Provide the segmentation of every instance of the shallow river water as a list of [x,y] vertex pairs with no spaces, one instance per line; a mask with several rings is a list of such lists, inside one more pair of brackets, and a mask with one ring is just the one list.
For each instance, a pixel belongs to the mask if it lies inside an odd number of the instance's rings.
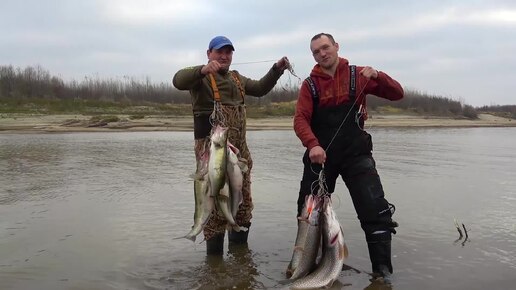
[[[250,131],[248,141],[254,160],[252,189],[255,207],[248,248],[228,251],[227,244],[223,260],[207,260],[204,244],[172,239],[186,233],[192,224],[194,204],[192,175],[194,168],[192,132],[67,133],[63,134],[0,134],[0,289],[282,289],[285,270],[291,258],[296,231],[295,215],[303,149],[292,131]],[[516,289],[516,128],[418,129],[394,129],[372,128],[374,155],[388,200],[396,205],[395,219],[401,224],[393,240],[393,289]],[[345,263],[357,270],[344,271],[331,289],[386,289],[369,282],[370,265],[365,241],[345,186],[340,180],[333,196],[335,211],[343,228],[350,255]],[[453,220],[465,225],[469,240],[460,239]]]

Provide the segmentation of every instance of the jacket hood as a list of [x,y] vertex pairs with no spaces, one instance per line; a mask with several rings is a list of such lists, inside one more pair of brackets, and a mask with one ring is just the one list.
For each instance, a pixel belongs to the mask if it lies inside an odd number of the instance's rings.
[[[313,68],[310,74],[310,76],[318,77],[323,78],[333,78],[333,76],[329,76],[328,74],[324,73],[319,64],[316,64]],[[337,67],[337,71],[346,70],[349,65],[349,61],[347,59],[339,57],[339,63]]]

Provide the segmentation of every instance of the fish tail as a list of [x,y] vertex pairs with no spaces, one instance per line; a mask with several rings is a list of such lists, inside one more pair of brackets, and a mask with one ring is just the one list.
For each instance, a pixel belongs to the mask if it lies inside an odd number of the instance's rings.
[[229,225],[230,229],[235,231],[237,232],[241,232],[241,231],[245,232],[249,230],[248,229],[247,227],[240,226],[236,224],[234,225]]
[[306,222],[309,223],[309,222],[308,218],[302,217],[298,217],[297,219],[302,222]]
[[176,237],[172,239],[175,240],[182,239],[184,238],[189,240],[193,242],[195,242],[196,238],[196,236],[192,235],[184,235],[186,236]]

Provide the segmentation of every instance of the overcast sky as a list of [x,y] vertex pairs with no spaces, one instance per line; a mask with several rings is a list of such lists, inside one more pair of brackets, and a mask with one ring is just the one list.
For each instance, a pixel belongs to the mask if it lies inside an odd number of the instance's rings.
[[[21,68],[38,65],[65,80],[81,80],[85,77],[120,79],[126,76],[142,80],[149,77],[152,82],[170,82],[173,75],[179,68],[205,63],[208,43],[213,36],[224,35],[231,39],[235,47],[232,68],[251,78],[260,78],[277,59],[287,55],[301,79],[307,77],[314,64],[309,45],[311,37],[320,32],[332,33],[340,46],[340,56],[348,58],[352,64],[369,65],[390,75],[401,83],[403,87],[425,93],[447,97],[474,106],[516,104],[516,1],[487,0],[427,1],[366,0],[358,1],[278,1],[262,0],[258,1],[134,0],[0,0],[0,65],[10,65]],[[299,85],[298,80],[286,73],[280,80],[280,85]]]

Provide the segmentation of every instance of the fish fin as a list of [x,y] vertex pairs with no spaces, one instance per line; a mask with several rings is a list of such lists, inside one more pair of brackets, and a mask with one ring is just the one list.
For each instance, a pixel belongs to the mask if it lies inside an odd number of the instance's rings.
[[287,279],[291,277],[292,277],[292,276],[294,269],[288,268],[287,269],[285,273],[285,275]]
[[302,222],[306,222],[309,223],[309,222],[308,218],[302,217],[297,217],[298,220]]
[[240,151],[238,148],[228,141],[227,143],[228,147],[231,151],[237,155],[241,152]]
[[295,246],[294,249],[294,251],[298,251],[305,252],[304,248],[299,246]]
[[207,171],[203,172],[195,172],[189,175],[190,178],[196,180],[205,180],[205,179],[207,175]]
[[186,235],[185,236],[177,237],[173,238],[173,240],[183,239],[184,238],[189,240],[193,242],[195,242],[196,238],[196,236],[192,236]]
[[244,232],[248,230],[248,228],[244,227],[240,227],[240,226],[236,224],[232,225],[228,223],[226,227],[227,230],[230,231],[240,232],[242,231]]
[[222,189],[219,191],[218,196],[219,197],[223,197],[229,199],[230,195],[230,188],[227,181],[226,183],[225,181],[225,183]]
[[282,285],[286,285],[292,283],[292,281],[289,277],[289,279],[285,279],[281,280],[278,281],[278,284]]
[[349,256],[349,252],[346,244],[344,242],[342,246],[341,244],[341,248],[339,252],[339,258],[341,259],[345,259]]
[[241,162],[243,161],[238,161],[237,163],[239,168],[241,169],[242,173],[244,173],[248,171],[248,167],[247,163]]
[[248,165],[249,163],[247,159],[239,157],[237,163],[243,173],[247,172],[249,168],[248,169]]

